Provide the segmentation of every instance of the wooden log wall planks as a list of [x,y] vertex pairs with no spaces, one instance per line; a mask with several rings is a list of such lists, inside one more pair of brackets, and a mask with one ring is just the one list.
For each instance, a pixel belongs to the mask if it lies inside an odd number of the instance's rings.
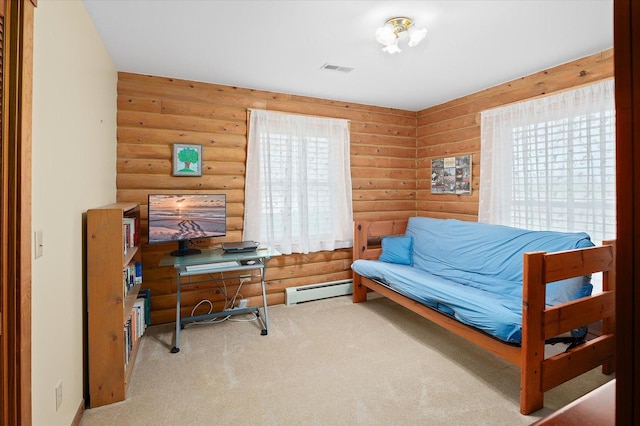
[[[417,112],[408,111],[159,77],[120,72],[118,86],[118,151],[117,175],[118,201],[140,203],[142,211],[144,286],[152,290],[152,320],[154,324],[173,321],[175,317],[176,280],[173,269],[157,267],[160,258],[171,246],[146,244],[146,207],[148,193],[181,192],[225,192],[228,204],[228,240],[242,239],[244,207],[244,183],[247,135],[247,109],[252,108],[346,119],[350,120],[354,219],[359,220],[399,219],[417,215],[477,221],[480,153],[480,111],[613,77],[613,50],[599,53]],[[348,249],[304,255],[295,254],[272,259],[267,270],[268,300],[270,304],[284,303],[284,288],[350,278],[351,253]],[[430,191],[431,158],[472,155],[472,195],[433,195]],[[199,177],[171,177],[172,143],[197,143],[203,146],[203,175]],[[211,285],[193,284],[183,295],[185,315],[202,299],[208,297],[219,307],[223,296]],[[261,304],[259,284],[254,279],[243,287],[242,293],[252,306]]]
[[[418,112],[417,139],[417,215],[477,221],[479,199],[478,195],[480,170],[480,115],[481,111],[595,82],[613,77],[613,50],[611,49],[509,82],[430,108]],[[472,155],[472,195],[447,195],[431,194],[430,187],[431,163],[432,158],[459,156],[460,155]]]
[[[151,193],[206,192],[225,193],[227,197],[228,233],[226,238],[202,242],[216,244],[226,240],[240,240],[242,235],[244,208],[244,184],[247,136],[247,109],[251,108],[346,119],[350,120],[354,219],[398,219],[416,215],[416,113],[392,109],[166,78],[120,72],[118,84],[118,115],[117,200],[140,203],[142,219],[142,251],[144,286],[152,291],[152,322],[156,324],[175,321],[176,279],[173,269],[157,267],[162,254],[175,248],[170,245],[146,245],[147,196]],[[296,254],[272,259],[266,272],[268,304],[284,303],[284,288],[350,278],[351,250],[305,254]],[[172,143],[193,143],[202,145],[203,173],[202,177],[172,177]],[[210,299],[217,310],[221,307],[223,298],[215,284],[194,284],[186,288],[182,295],[184,314],[189,314],[201,299]],[[261,305],[259,281],[255,278],[242,286],[242,295],[249,300],[249,305]],[[235,292],[236,281],[226,290]]]

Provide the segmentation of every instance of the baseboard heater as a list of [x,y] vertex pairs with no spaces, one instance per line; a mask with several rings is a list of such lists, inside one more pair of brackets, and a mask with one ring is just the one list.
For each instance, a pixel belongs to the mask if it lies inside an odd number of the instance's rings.
[[351,278],[346,280],[343,280],[309,285],[294,287],[285,288],[285,293],[286,299],[285,304],[288,306],[304,302],[338,296],[351,294],[353,290]]

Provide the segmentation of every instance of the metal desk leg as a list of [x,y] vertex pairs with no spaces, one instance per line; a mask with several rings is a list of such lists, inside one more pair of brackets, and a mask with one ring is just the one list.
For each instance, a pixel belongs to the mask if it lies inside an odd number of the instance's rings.
[[[269,324],[267,308],[267,300],[265,282],[264,278],[265,276],[265,271],[266,265],[263,264],[261,270],[261,282],[263,299],[264,313],[264,322],[265,328],[261,331],[261,335],[267,335],[268,333]],[[266,259],[264,262],[266,263]]]
[[175,340],[174,345],[170,351],[172,353],[178,353],[180,350],[179,346],[180,344],[180,336],[181,320],[180,316],[181,296],[181,291],[180,274],[178,271],[177,276],[177,291],[176,314],[176,321]]

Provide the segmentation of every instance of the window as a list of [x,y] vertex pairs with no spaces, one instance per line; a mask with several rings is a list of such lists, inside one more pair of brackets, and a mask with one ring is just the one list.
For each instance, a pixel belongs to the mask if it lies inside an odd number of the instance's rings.
[[250,117],[245,194],[244,239],[257,241],[274,247],[283,253],[304,253],[352,247],[353,221],[349,149],[349,136],[348,121],[277,113],[260,110],[250,110]]
[[616,231],[615,137],[614,80],[607,81],[539,99],[482,112],[481,123],[482,131],[479,221],[506,225],[535,230],[553,230],[569,232],[586,231],[595,243],[615,237]]

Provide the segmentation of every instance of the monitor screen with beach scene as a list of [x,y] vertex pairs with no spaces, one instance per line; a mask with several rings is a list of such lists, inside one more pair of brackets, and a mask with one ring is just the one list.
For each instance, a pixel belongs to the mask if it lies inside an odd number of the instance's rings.
[[193,247],[192,241],[205,238],[222,237],[226,236],[226,194],[148,194],[148,244],[177,242],[179,246],[177,250],[170,253],[174,256],[182,256],[199,253],[198,249]]

